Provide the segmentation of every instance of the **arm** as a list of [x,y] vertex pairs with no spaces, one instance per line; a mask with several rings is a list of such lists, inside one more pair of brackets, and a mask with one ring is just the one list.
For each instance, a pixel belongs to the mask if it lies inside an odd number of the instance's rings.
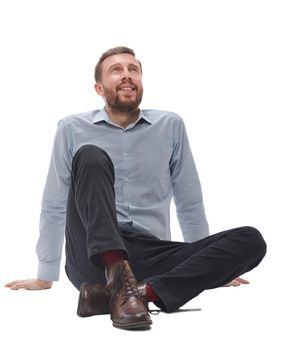
[[[191,242],[201,239],[209,235],[209,229],[204,209],[202,193],[200,182],[198,176],[188,140],[184,124],[181,118],[178,117],[177,124],[175,122],[173,142],[173,154],[170,163],[170,168],[172,180],[174,200],[176,205],[178,219],[184,237],[184,241]],[[225,287],[234,286],[234,287],[246,284],[250,282],[240,277],[238,277],[225,285]]]
[[173,153],[170,162],[170,168],[173,190],[173,196],[176,207],[178,220],[183,234],[184,241],[191,242],[201,239],[209,235],[209,229],[207,220],[205,214],[201,186],[188,140],[183,120],[177,116],[173,129]]
[[37,278],[41,280],[51,281],[55,281],[59,279],[59,274],[62,249],[64,238],[66,211],[66,205],[70,181],[72,156],[71,153],[71,142],[70,133],[67,125],[64,120],[60,120],[55,137],[48,174],[41,205],[40,225],[40,234],[36,249],[39,262]]
[[59,274],[62,249],[64,238],[64,234],[66,210],[66,204],[70,180],[72,156],[71,155],[71,143],[70,134],[68,130],[67,125],[62,119],[58,125],[57,131],[55,136],[52,154],[41,205],[40,226],[40,235],[37,244],[36,249],[39,262],[37,279],[18,280],[5,284],[12,289],[24,288],[32,290],[37,289],[47,289],[52,287],[52,281],[59,280]]

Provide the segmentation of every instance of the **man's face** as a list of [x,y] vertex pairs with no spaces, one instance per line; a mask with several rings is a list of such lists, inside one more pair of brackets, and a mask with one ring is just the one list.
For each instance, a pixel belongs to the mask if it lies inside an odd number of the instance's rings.
[[98,94],[104,98],[106,103],[111,108],[123,112],[130,112],[137,109],[142,99],[143,90],[141,69],[139,64],[135,57],[129,54],[116,54],[105,59],[102,64],[101,82],[96,83],[95,87]]

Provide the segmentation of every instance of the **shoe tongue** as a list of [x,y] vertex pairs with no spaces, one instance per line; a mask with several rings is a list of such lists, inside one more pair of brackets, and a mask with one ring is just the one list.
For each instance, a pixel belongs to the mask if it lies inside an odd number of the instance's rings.
[[110,292],[112,292],[114,283],[114,281],[110,281],[110,282],[106,284],[106,290]]

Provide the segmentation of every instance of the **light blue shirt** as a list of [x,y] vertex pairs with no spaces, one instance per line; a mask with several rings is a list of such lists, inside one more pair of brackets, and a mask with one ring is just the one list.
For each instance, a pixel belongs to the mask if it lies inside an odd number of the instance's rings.
[[203,203],[201,187],[182,118],[174,113],[156,110],[140,110],[138,120],[124,128],[112,122],[104,109],[70,116],[59,121],[54,143],[47,179],[43,195],[40,219],[40,236],[36,247],[39,261],[38,278],[51,281],[58,280],[64,235],[66,214],[66,205],[71,175],[71,166],[74,155],[81,146],[87,144],[93,144],[103,148],[112,159],[115,169],[115,186],[117,217],[119,224],[129,226],[131,230],[143,228],[161,239],[170,240],[170,204],[173,196],[176,207],[178,220],[184,237],[184,241],[191,242],[201,239],[209,234],[208,224],[206,218]]

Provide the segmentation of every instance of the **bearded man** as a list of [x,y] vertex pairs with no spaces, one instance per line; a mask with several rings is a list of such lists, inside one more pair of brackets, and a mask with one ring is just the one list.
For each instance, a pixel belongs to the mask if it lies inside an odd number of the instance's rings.
[[[37,279],[10,282],[6,286],[12,289],[42,289],[51,288],[53,281],[58,281],[63,242],[66,237],[66,262],[65,267],[68,278],[79,291],[77,314],[82,317],[104,314],[110,314],[113,326],[125,329],[149,328],[152,323],[148,308],[148,302],[153,302],[164,312],[173,312],[205,290],[226,285],[237,285],[249,283],[238,276],[258,266],[266,252],[266,244],[260,232],[251,226],[241,227],[210,235],[204,209],[201,187],[182,118],[175,113],[157,110],[139,110],[143,92],[141,63],[136,59],[134,51],[124,46],[107,50],[101,57],[95,69],[95,90],[104,100],[106,106],[102,109],[70,116],[60,120],[56,133],[50,165],[42,200],[40,223],[40,235],[37,245],[39,264]],[[171,242],[170,223],[170,204],[173,196],[184,242]]]

